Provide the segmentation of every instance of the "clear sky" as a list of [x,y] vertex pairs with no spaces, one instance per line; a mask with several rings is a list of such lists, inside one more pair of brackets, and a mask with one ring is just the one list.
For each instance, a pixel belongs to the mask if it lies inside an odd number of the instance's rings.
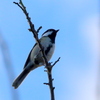
[[[23,0],[23,2],[27,8],[28,11],[33,23],[35,24],[36,30],[40,26],[44,27],[40,31],[39,38],[43,32],[49,28],[60,29],[57,35],[56,42],[56,49],[54,54],[50,62],[57,60],[59,56],[62,59],[57,63],[53,69],[53,73],[55,90],[55,96],[56,100],[96,100],[96,90],[98,79],[98,69],[99,47],[99,12],[99,0],[31,0],[27,1]],[[1,46],[0,47],[0,82],[1,80],[0,89],[0,100],[13,100],[11,96],[18,93],[19,97],[19,100],[50,100],[49,87],[42,84],[48,81],[47,75],[44,71],[44,67],[37,68],[37,69],[31,72],[17,90],[14,90],[12,86],[12,80],[9,85],[9,80],[8,76],[11,75],[14,80],[17,76],[22,70],[27,57],[29,53],[35,42],[35,41],[32,35],[28,30],[29,26],[23,13],[14,3],[13,5],[13,0],[2,0],[0,4],[0,46],[2,42],[4,46],[3,38],[7,44],[9,49],[10,55],[9,55],[7,50],[3,51],[9,56],[5,57],[10,61],[11,61],[15,76],[12,71],[7,74],[6,68],[10,70],[11,64],[4,61]],[[14,94],[10,91],[12,90]]]

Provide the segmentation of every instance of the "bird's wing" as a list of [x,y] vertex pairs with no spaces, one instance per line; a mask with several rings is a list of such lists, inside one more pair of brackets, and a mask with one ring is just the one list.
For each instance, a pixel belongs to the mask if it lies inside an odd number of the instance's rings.
[[24,68],[25,68],[30,61],[30,56],[32,51],[37,44],[36,42],[35,44],[31,50],[29,54],[25,63]]

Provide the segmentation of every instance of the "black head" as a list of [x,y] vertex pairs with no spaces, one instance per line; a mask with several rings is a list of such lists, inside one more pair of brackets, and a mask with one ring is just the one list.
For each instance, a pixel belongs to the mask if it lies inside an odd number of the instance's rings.
[[57,34],[57,32],[60,30],[49,29],[43,33],[42,36],[43,37],[49,37],[50,38],[52,43],[56,42],[55,41],[55,38]]

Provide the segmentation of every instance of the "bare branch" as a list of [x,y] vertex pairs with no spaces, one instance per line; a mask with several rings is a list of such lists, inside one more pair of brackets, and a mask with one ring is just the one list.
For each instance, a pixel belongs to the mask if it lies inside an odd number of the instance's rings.
[[46,85],[51,85],[48,83],[43,83]]
[[55,62],[52,66],[51,63],[48,63],[47,59],[44,52],[44,49],[41,44],[39,40],[38,35],[39,32],[42,27],[41,25],[36,31],[34,25],[31,21],[31,18],[30,18],[25,6],[24,5],[22,1],[23,0],[19,0],[19,3],[15,2],[12,2],[15,4],[22,10],[25,15],[30,27],[30,29],[27,29],[31,32],[32,32],[33,35],[41,50],[43,56],[44,62],[45,60],[46,67],[44,68],[48,69],[46,71],[48,76],[49,82],[48,83],[44,83],[44,84],[49,86],[51,95],[51,100],[55,100],[54,93],[55,86],[54,88],[53,86],[53,82],[51,82],[55,79],[52,79],[52,72],[51,74],[52,70],[52,67],[60,60],[60,56],[56,62],[55,60]]
[[21,9],[24,13],[26,17],[26,18],[28,21],[30,28],[31,29],[27,29],[31,32],[32,32],[34,37],[40,48],[43,55],[44,60],[47,66],[48,64],[48,62],[45,55],[44,50],[39,41],[38,34],[39,30],[43,27],[40,26],[37,31],[35,30],[34,25],[31,21],[31,18],[30,18],[25,6],[24,5],[22,2],[22,0],[20,0],[20,2],[19,3],[15,2],[12,2],[18,6],[18,7],[22,8]]
[[39,33],[40,29],[43,27],[41,26],[37,29],[37,33]]
[[54,63],[52,66],[52,67],[59,61],[61,57],[59,57]]

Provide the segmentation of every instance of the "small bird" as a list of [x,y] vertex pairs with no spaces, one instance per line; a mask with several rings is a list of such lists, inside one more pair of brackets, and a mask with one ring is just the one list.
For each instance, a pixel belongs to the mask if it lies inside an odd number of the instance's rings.
[[[42,55],[42,54],[39,46],[36,42],[29,54],[25,64],[23,70],[19,76],[15,79],[12,85],[15,89],[19,87],[19,86],[28,74],[33,70],[38,67],[45,65],[45,62]],[[51,29],[49,29],[43,33],[41,38],[39,40],[43,48],[45,55],[47,59],[48,62],[51,58],[54,52],[55,46],[55,40],[57,33],[59,30]]]

